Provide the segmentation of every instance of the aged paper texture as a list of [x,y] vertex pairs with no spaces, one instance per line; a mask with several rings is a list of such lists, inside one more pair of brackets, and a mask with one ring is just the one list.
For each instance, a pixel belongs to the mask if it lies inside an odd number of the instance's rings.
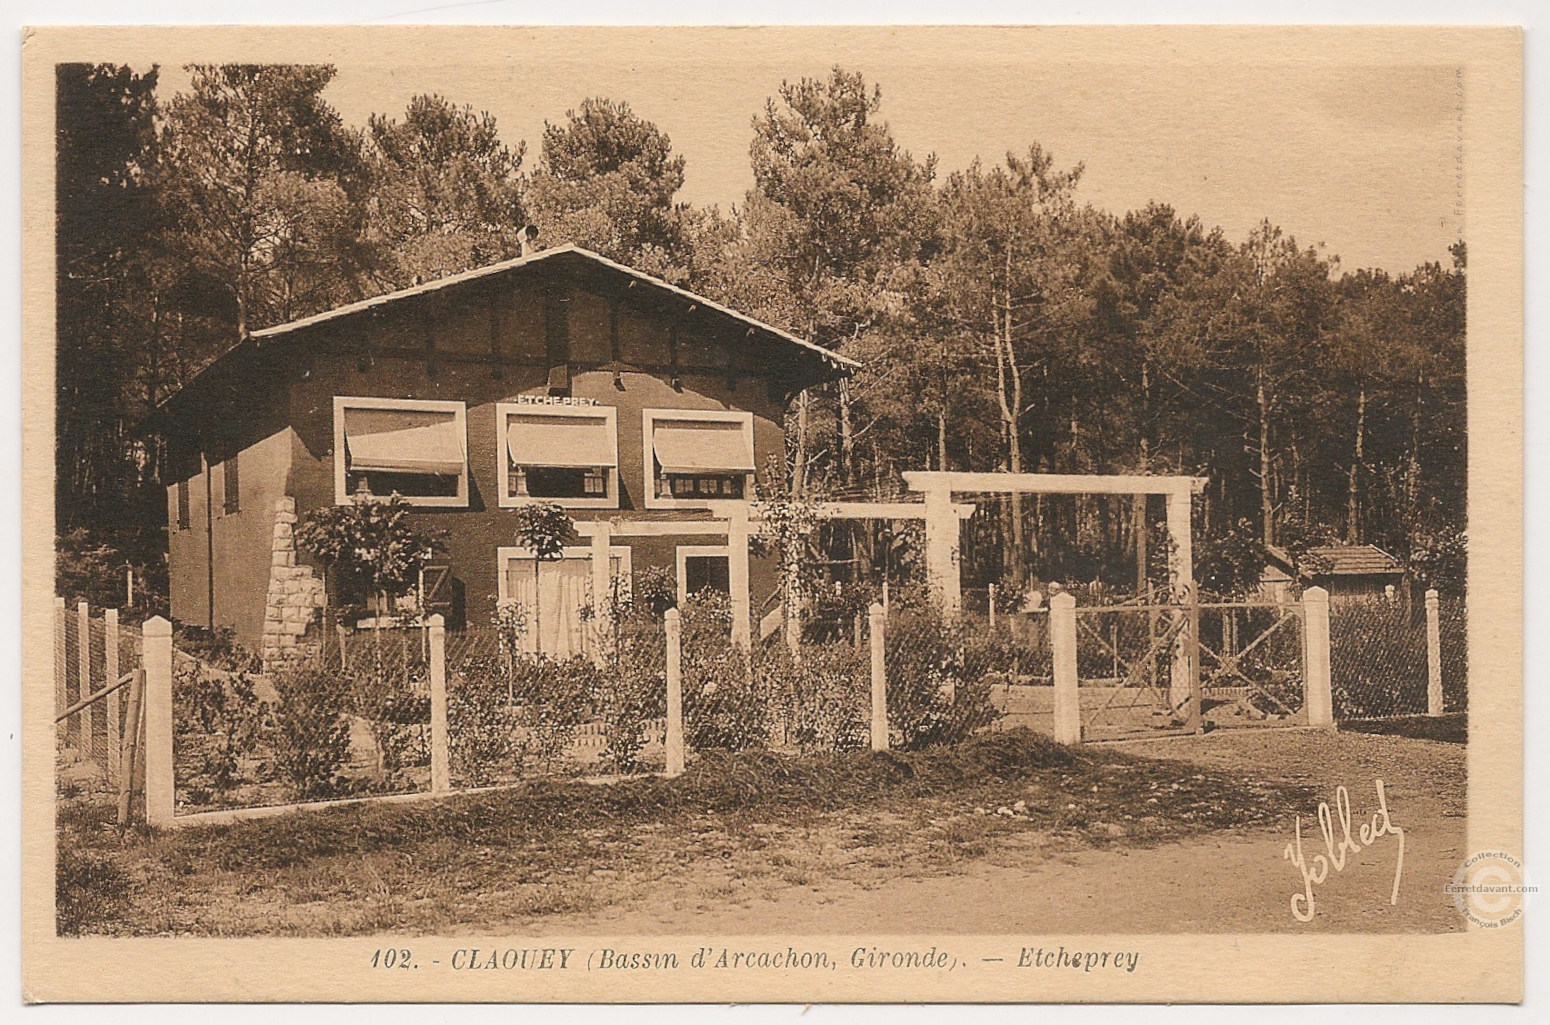
[[1509,28],[284,28],[37,28],[24,37],[24,675],[23,986],[28,1001],[1511,1002],[1523,975],[1522,625],[1522,36]]

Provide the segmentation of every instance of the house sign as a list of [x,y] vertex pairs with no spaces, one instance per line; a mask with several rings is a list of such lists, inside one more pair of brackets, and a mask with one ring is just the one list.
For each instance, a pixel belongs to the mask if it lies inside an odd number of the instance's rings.
[[598,402],[594,398],[565,396],[533,395],[522,394],[515,397],[517,404],[553,406],[596,406]]

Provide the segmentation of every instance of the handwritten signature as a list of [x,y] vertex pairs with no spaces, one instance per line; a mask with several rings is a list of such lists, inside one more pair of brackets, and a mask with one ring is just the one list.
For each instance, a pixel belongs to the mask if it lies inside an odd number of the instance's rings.
[[[1398,838],[1398,852],[1390,905],[1397,904],[1404,859],[1405,836],[1403,830],[1392,823],[1387,807],[1383,780],[1375,779],[1378,807],[1370,822],[1360,823],[1356,839],[1352,839],[1350,797],[1344,785],[1337,787],[1333,813],[1328,802],[1321,802],[1316,811],[1327,854],[1315,854],[1309,863],[1302,849],[1301,816],[1296,819],[1295,840],[1287,845],[1283,853],[1301,873],[1304,890],[1291,896],[1291,908],[1294,918],[1301,922],[1311,922],[1315,913],[1314,887],[1324,882],[1332,868],[1337,873],[1343,871],[1348,856],[1373,845],[1384,836],[1391,835]],[[1334,829],[1338,823],[1341,836],[1337,841]]]

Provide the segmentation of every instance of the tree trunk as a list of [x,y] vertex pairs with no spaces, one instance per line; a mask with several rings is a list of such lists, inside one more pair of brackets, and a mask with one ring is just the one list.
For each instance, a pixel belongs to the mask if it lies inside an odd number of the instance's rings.
[[850,396],[847,382],[842,379],[837,384],[839,395],[839,444],[842,475],[846,485],[854,484],[853,433]]
[[[1023,472],[1020,424],[1023,401],[1023,388],[1020,368],[1017,363],[1014,345],[1010,282],[1011,258],[1009,249],[1006,258],[1005,272],[1007,276],[1002,305],[994,320],[999,333],[997,342],[998,364],[998,399],[1007,435],[1008,470],[1014,474]],[[1022,580],[1025,568],[1025,545],[1022,494],[1014,490],[1010,497],[1011,516],[1012,574],[1015,579]],[[1008,377],[1011,385],[1010,400],[1005,392]]]
[[1361,536],[1359,498],[1359,473],[1364,457],[1364,442],[1366,399],[1365,386],[1359,389],[1358,412],[1355,433],[1354,457],[1349,469],[1348,480],[1346,540],[1348,544],[1360,544]]
[[938,413],[938,432],[937,445],[938,453],[937,466],[938,470],[944,472],[948,470],[947,455],[947,419],[945,406]]
[[1259,435],[1258,454],[1263,544],[1273,545],[1275,541],[1274,522],[1274,505],[1271,492],[1271,460],[1269,448],[1270,421],[1268,400],[1262,370],[1257,375],[1256,397],[1259,421]]
[[805,496],[806,482],[808,405],[809,397],[805,389],[798,394],[797,413],[797,435],[792,474],[792,498],[799,500]]

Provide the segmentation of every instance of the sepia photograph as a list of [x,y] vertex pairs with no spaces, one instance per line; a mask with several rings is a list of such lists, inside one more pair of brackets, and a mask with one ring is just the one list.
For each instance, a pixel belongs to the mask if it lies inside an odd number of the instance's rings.
[[[1163,946],[1251,935],[1316,959],[1318,943],[1361,935],[1457,962],[1464,942],[1498,944],[1451,999],[1514,999],[1522,980],[1521,693],[1521,482],[1508,477],[1481,506],[1482,459],[1520,473],[1521,324],[1516,285],[1490,293],[1509,326],[1482,334],[1475,259],[1499,282],[1521,258],[1521,223],[1465,215],[1493,197],[1472,147],[1482,95],[1517,110],[1518,34],[1328,31],[1317,43],[1292,32],[781,29],[424,29],[277,35],[256,30],[53,31],[27,60],[29,247],[46,289],[27,313],[29,463],[40,459],[28,601],[28,835],[45,846],[48,950],[112,940],[350,939],[350,976],[453,987],[357,993],[356,999],[448,999],[466,972],[539,1000],[596,975],[613,999],[685,999],[718,984],[732,993],[940,992],[958,999],[1047,999],[1056,975],[1100,999],[1158,998]],[[1520,128],[1490,114],[1496,144],[1521,161]],[[271,978],[256,994],[314,994]],[[774,976],[777,991],[713,980]],[[145,998],[82,984],[93,1000]]]

